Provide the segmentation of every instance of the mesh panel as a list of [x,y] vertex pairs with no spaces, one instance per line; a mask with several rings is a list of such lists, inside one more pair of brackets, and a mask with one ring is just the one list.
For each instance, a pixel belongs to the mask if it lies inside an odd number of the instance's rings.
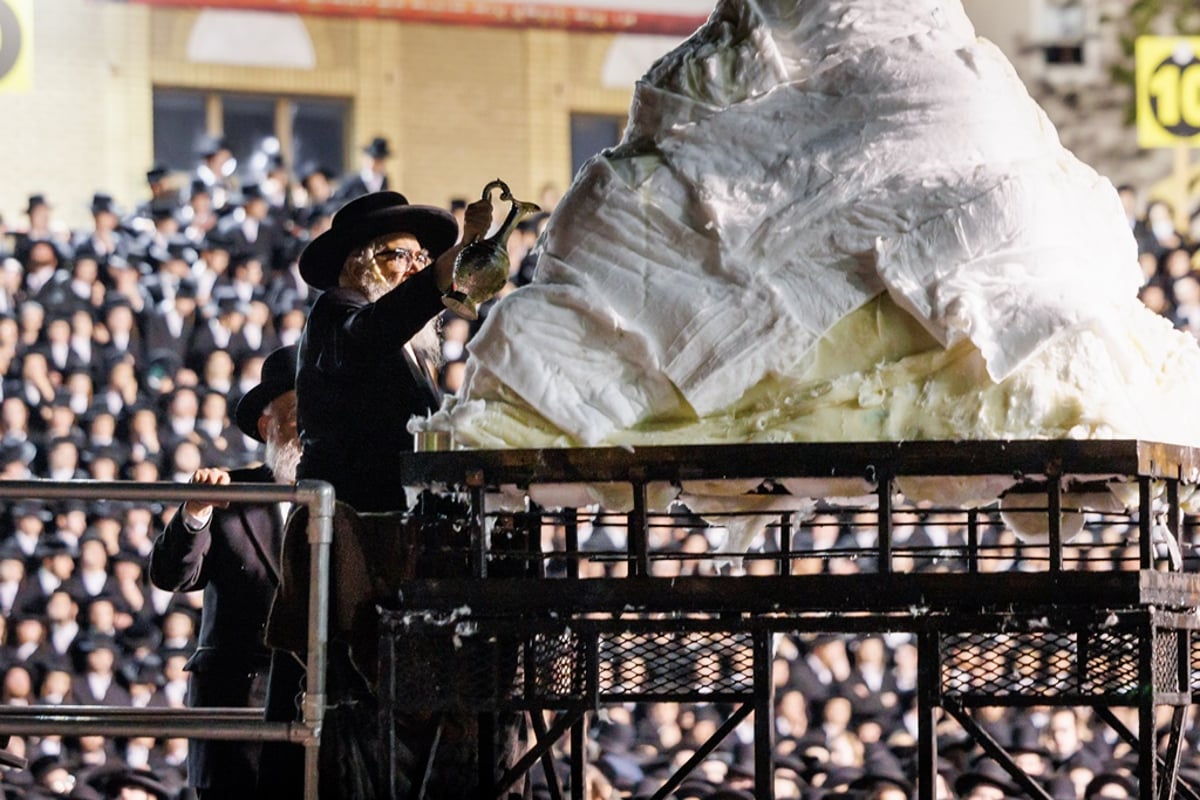
[[1194,692],[1200,692],[1200,636],[1193,636],[1190,645],[1191,676],[1190,680],[1191,684],[1191,690]]
[[1165,692],[1176,692],[1180,691],[1179,680],[1179,641],[1178,632],[1171,630],[1158,630],[1154,638],[1154,644],[1152,661],[1155,690]]
[[714,694],[752,692],[753,666],[752,634],[745,632],[710,632],[660,633],[623,632],[599,635],[599,691],[604,694],[658,694],[692,692]]
[[1134,693],[1138,687],[1138,637],[1135,633],[1106,631],[1096,632],[1037,631],[1005,634],[989,633],[952,634],[944,637],[942,647],[942,688],[945,695],[987,695],[997,698],[1011,696],[1034,697],[1053,697],[1066,694],[1101,695]]
[[584,677],[586,672],[585,653],[581,638],[569,629],[556,634],[536,634],[525,643],[525,657],[522,661],[521,683],[524,684],[525,668],[529,663],[533,679],[532,691],[535,696],[546,698],[570,698],[582,696],[584,689]]
[[1088,646],[1085,693],[1099,693],[1128,694],[1136,692],[1139,688],[1138,657],[1141,638],[1139,634],[1131,631],[1125,632],[1104,631],[1093,635],[1088,639]]

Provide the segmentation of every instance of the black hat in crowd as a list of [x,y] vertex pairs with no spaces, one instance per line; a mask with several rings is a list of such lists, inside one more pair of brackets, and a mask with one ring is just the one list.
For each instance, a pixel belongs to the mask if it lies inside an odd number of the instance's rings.
[[275,350],[267,356],[263,363],[260,383],[249,390],[239,399],[235,410],[236,424],[243,433],[261,442],[264,441],[258,430],[258,421],[264,410],[275,398],[295,389],[298,346],[290,345]]
[[387,158],[392,155],[387,138],[376,136],[363,148],[363,152],[373,158]]
[[383,191],[364,195],[346,204],[334,215],[330,228],[308,244],[300,256],[299,267],[301,275],[309,285],[322,290],[336,286],[346,259],[355,250],[382,236],[404,233],[414,235],[434,260],[453,245],[460,234],[457,222],[449,212],[439,207],[410,204],[402,193]]
[[228,142],[224,137],[214,136],[206,136],[201,140],[196,149],[197,154],[199,157],[207,159],[215,155],[222,150],[227,151],[231,149]]
[[258,183],[248,183],[242,186],[237,202],[243,205],[252,200],[263,200],[267,199],[263,191],[262,186]]
[[152,772],[125,767],[121,767],[110,772],[104,771],[88,780],[108,797],[118,797],[123,789],[130,788],[140,789],[158,800],[169,800],[171,794],[167,787],[157,779]]
[[147,183],[152,185],[156,183],[160,182],[168,176],[170,172],[170,167],[163,162],[156,162],[146,173],[146,177]]
[[36,447],[28,441],[13,441],[0,444],[0,466],[6,466],[10,464],[20,462],[27,466],[31,465],[35,459],[37,454]]
[[330,181],[334,180],[336,176],[334,172],[328,168],[316,162],[307,162],[301,166],[298,177],[299,181],[302,185],[306,186],[309,179],[318,174]]
[[53,519],[53,515],[43,502],[39,500],[19,500],[12,505],[11,510],[11,516],[14,521],[24,517],[33,516],[44,522],[48,522]]
[[119,216],[119,210],[113,197],[109,194],[100,192],[95,192],[90,205],[90,210],[93,215],[101,213],[110,213]]
[[1000,765],[988,758],[982,758],[968,771],[963,773],[956,778],[953,786],[955,794],[959,797],[965,797],[978,785],[984,784],[996,787],[1003,791],[1007,796],[1017,796],[1021,793],[1008,773]]

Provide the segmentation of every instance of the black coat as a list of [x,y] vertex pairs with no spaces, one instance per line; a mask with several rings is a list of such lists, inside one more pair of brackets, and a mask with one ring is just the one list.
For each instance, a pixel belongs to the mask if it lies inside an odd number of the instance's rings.
[[[283,527],[278,508],[272,504],[233,504],[227,509],[216,508],[207,526],[194,533],[186,528],[181,506],[154,545],[150,561],[150,580],[161,589],[179,591],[204,590],[204,598],[198,646],[187,667],[192,672],[187,703],[193,707],[236,707],[261,706],[264,701],[269,652],[264,642],[266,618],[278,579]],[[190,784],[199,787],[236,789],[255,785],[260,743],[192,740],[188,749]],[[233,482],[272,483],[274,478],[267,467],[231,471]]]
[[397,480],[401,456],[412,451],[413,438],[405,426],[412,415],[424,415],[439,405],[439,392],[425,364],[419,365],[403,345],[443,308],[432,267],[428,267],[371,304],[357,289],[336,288],[323,293],[314,304],[299,343],[297,386],[297,421],[304,452],[298,471],[299,478],[324,480],[333,484],[338,498],[361,512],[405,509],[404,490]]
[[[340,206],[358,197],[365,195],[374,191],[367,186],[360,173],[354,173],[343,178],[333,197],[336,206]],[[385,175],[378,191],[387,191],[389,188],[387,175]]]
[[171,330],[164,315],[155,309],[148,309],[143,323],[144,335],[143,339],[147,352],[152,353],[167,351],[174,353],[183,364],[192,352],[192,341],[201,318],[194,312],[183,318],[178,337]]

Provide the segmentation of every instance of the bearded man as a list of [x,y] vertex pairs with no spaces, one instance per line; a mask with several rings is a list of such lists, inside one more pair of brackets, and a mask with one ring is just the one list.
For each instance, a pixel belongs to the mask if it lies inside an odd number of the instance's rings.
[[[198,647],[186,666],[191,673],[187,700],[190,707],[264,707],[270,655],[263,636],[270,605],[279,577],[285,513],[279,504],[229,503],[225,508],[194,500],[183,503],[154,544],[150,561],[150,580],[162,590],[183,592],[204,589],[203,607]],[[237,425],[244,433],[265,444],[265,465],[228,472],[211,467],[197,470],[190,483],[216,486],[239,482],[292,484],[301,455],[295,420],[297,346],[274,350],[263,362],[261,382],[240,398],[235,411]],[[256,784],[262,743],[247,742],[191,740],[188,753],[188,779],[200,798],[258,798]]]
[[[412,451],[412,436],[406,428],[409,418],[435,410],[441,401],[433,372],[440,352],[436,323],[444,308],[440,296],[451,284],[459,227],[453,215],[441,208],[409,204],[402,194],[384,191],[354,199],[335,214],[330,228],[307,245],[299,260],[299,273],[310,286],[322,291],[312,309],[299,342],[298,401],[297,419],[304,450],[297,477],[331,482],[338,498],[360,512],[404,511],[407,503],[398,478],[401,455]],[[462,241],[468,242],[485,234],[492,221],[492,205],[486,198],[467,207]]]

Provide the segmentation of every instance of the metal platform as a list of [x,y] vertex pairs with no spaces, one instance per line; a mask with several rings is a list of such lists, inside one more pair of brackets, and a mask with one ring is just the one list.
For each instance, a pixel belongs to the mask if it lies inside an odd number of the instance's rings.
[[[665,796],[744,719],[754,712],[756,797],[773,799],[773,644],[778,633],[912,632],[920,643],[918,797],[933,800],[937,759],[934,714],[939,707],[955,718],[1031,797],[1050,798],[970,716],[978,706],[1091,706],[1127,740],[1141,742],[1138,776],[1141,798],[1198,797],[1177,779],[1181,739],[1188,709],[1200,691],[1200,643],[1192,636],[1200,603],[1200,576],[1181,569],[1151,531],[1168,530],[1189,556],[1179,503],[1180,492],[1200,480],[1200,450],[1135,441],[939,442],[675,447],[626,449],[417,453],[406,462],[407,483],[437,483],[461,491],[470,500],[465,519],[470,577],[406,581],[380,620],[380,676],[385,714],[397,709],[560,712],[548,730],[530,713],[538,743],[499,780],[482,768],[478,779],[500,797],[522,774],[541,763],[554,796],[564,796],[548,756],[561,736],[572,736],[570,797],[583,797],[584,714],[609,703],[664,700],[730,703],[736,711],[655,796]],[[709,553],[700,556],[729,574],[656,576],[657,568],[681,554],[654,548],[655,525],[697,525],[695,513],[676,518],[647,507],[647,486],[658,481],[762,479],[769,492],[784,478],[862,478],[874,488],[868,501],[822,504],[821,515],[843,527],[870,528],[868,547],[814,548],[816,520],[774,511],[752,568],[729,561],[745,554]],[[1013,547],[1030,571],[994,572],[997,548],[987,540],[1000,526],[996,504],[953,508],[915,507],[895,491],[898,477],[1006,476],[1044,492],[1047,542]],[[634,506],[625,516],[627,546],[615,551],[583,550],[579,543],[580,514],[574,509],[485,515],[487,496],[503,485],[629,483]],[[1122,511],[1090,514],[1083,541],[1063,544],[1060,518],[1064,486],[1097,486],[1115,479],[1137,486],[1137,503]],[[962,529],[961,543],[910,547],[896,533],[899,521],[932,514]],[[1095,572],[1089,553],[1095,547],[1111,550],[1114,534],[1136,546],[1129,560]],[[1155,709],[1173,708],[1167,748],[1156,753]],[[812,568],[834,559],[851,560],[871,571],[833,575]],[[1126,731],[1109,707],[1137,707],[1140,729]],[[579,577],[587,563],[621,566],[621,577]],[[543,550],[542,526],[558,526],[562,542]],[[489,548],[488,529],[508,531],[504,550]],[[521,566],[504,578],[495,577],[495,564],[515,559]]]

